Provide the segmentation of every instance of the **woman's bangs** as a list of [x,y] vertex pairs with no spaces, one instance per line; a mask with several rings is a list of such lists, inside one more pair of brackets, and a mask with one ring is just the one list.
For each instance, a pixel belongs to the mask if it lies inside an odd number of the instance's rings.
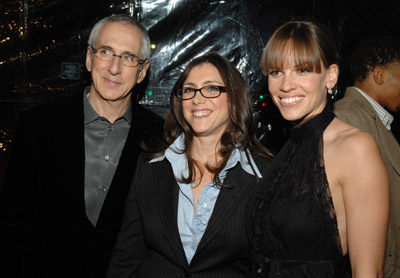
[[315,72],[320,73],[321,71],[320,52],[316,44],[309,40],[293,40],[291,50],[292,54],[294,66],[298,69],[305,70],[309,72]]
[[291,39],[289,40],[284,40],[274,45],[270,45],[266,53],[265,59],[266,63],[264,69],[263,69],[266,74],[273,70],[281,70],[293,67],[297,69],[305,70],[311,72],[321,72],[320,55],[318,50],[312,45],[308,43],[301,41]]

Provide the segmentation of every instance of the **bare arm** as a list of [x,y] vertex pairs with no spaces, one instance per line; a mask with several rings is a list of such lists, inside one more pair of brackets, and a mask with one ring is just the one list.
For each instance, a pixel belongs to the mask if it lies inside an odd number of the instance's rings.
[[349,254],[354,278],[382,277],[382,270],[389,213],[389,183],[386,171],[376,143],[371,135],[357,131],[347,138],[344,149],[347,155],[343,162],[343,174],[341,182],[343,187],[343,195],[346,217],[346,230]]

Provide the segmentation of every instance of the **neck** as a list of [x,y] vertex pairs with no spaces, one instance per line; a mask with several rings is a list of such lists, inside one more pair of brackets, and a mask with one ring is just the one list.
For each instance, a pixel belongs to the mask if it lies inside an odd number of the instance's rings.
[[354,86],[360,89],[368,95],[382,106],[382,104],[380,100],[379,99],[379,95],[381,94],[380,89],[380,87],[376,86],[370,79],[372,78],[368,78],[361,82],[356,82],[355,81]]
[[99,116],[106,118],[109,122],[113,123],[126,112],[130,102],[130,95],[127,96],[121,99],[115,100],[106,100],[102,98],[97,94],[91,91],[87,95],[88,100],[90,104]]
[[198,137],[194,136],[193,139],[192,148],[191,152],[193,159],[194,159],[202,163],[207,163],[211,166],[215,166],[219,161],[221,157],[217,157],[220,149],[221,148],[219,139],[217,140],[213,138],[207,137]]

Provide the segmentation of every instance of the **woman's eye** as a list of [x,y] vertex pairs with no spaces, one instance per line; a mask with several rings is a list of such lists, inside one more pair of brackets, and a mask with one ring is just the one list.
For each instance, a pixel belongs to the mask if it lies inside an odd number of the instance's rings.
[[211,92],[219,91],[219,87],[215,86],[210,86],[206,87],[206,91],[207,90]]
[[183,88],[182,92],[185,94],[186,93],[193,93],[194,89],[192,88]]
[[277,76],[281,74],[281,72],[277,70],[272,70],[274,71],[271,71],[270,70],[269,75],[273,76]]
[[306,69],[298,69],[297,72],[301,74],[306,74],[310,72]]

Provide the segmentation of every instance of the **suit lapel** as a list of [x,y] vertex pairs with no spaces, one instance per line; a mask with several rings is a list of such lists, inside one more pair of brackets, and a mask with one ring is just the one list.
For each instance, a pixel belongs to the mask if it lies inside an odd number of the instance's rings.
[[392,133],[385,128],[381,122],[379,123],[382,125],[378,125],[380,140],[382,143],[381,145],[383,150],[388,158],[389,161],[391,165],[397,173],[399,176],[400,174],[400,147],[396,139]]
[[256,178],[243,170],[239,164],[229,171],[227,176],[223,182],[231,188],[227,189],[221,189],[219,194],[211,217],[208,224],[205,232],[200,242],[195,255],[199,254],[202,250],[213,238],[232,216],[245,199],[252,188],[255,188],[256,184]]
[[139,146],[145,133],[152,129],[155,123],[151,120],[144,118],[143,114],[136,102],[132,102],[133,113],[132,114],[132,123],[116,170],[110,186],[109,191],[102,207],[96,227],[97,228],[101,228],[110,223],[110,219],[115,218],[115,211],[121,207],[121,203],[124,203],[132,181],[138,158],[142,150]]
[[[155,179],[157,196],[158,200],[160,216],[165,233],[168,237],[169,243],[177,259],[184,268],[188,270],[188,265],[186,257],[180,237],[177,222],[178,199],[179,189],[178,185],[175,179],[171,168],[168,161],[165,160],[160,163],[156,163],[154,172],[160,177],[164,177],[161,179]],[[171,182],[164,182],[169,181]]]
[[114,212],[116,207],[120,207],[121,203],[124,203],[132,180],[138,157],[141,151],[141,150],[136,143],[141,132],[142,126],[136,126],[132,123],[127,137],[125,143],[119,162],[110,186],[109,191],[103,204],[96,227],[100,229],[110,223],[109,219],[115,217]]

